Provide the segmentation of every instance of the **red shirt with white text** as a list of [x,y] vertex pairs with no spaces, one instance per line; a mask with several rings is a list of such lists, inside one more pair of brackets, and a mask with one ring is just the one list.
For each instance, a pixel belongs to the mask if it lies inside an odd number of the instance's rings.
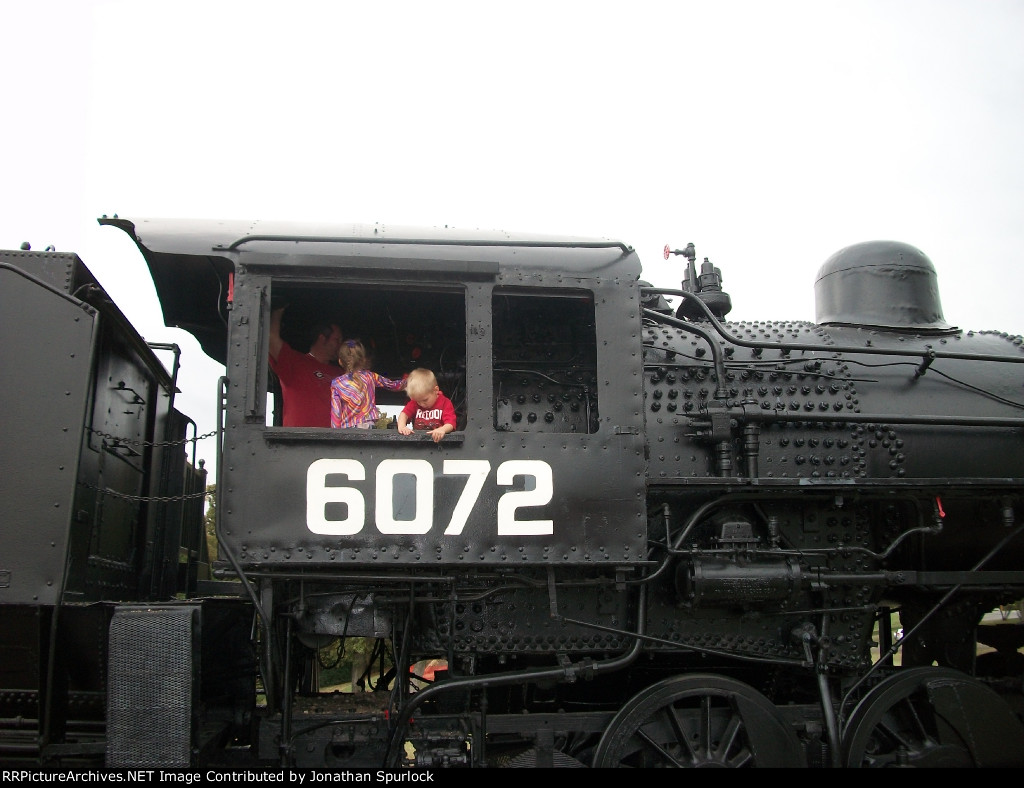
[[407,422],[416,430],[430,431],[446,424],[451,424],[454,429],[456,425],[456,416],[453,404],[444,394],[439,393],[436,401],[432,407],[425,409],[421,409],[414,400],[410,400],[403,409],[403,413],[407,416]]

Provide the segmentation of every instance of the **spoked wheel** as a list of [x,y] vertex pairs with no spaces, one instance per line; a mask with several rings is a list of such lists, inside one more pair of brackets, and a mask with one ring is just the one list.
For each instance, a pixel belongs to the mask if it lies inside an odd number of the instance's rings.
[[770,701],[747,684],[710,673],[671,678],[653,685],[637,694],[613,717],[595,749],[593,767],[678,768],[716,767],[806,767],[806,761],[802,747],[793,730]]
[[983,683],[952,669],[926,666],[908,669],[888,678],[870,691],[858,704],[843,733],[846,767],[1024,767],[1024,727],[1001,697]]

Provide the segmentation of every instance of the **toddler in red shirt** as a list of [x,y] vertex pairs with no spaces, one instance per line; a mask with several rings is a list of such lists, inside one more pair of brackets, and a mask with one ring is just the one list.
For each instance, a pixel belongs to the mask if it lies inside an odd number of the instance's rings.
[[453,431],[456,425],[456,416],[453,404],[440,390],[434,372],[425,368],[418,368],[409,373],[406,383],[406,392],[410,399],[397,418],[397,430],[404,435],[410,435],[415,430],[428,430],[434,442],[440,442],[445,435]]

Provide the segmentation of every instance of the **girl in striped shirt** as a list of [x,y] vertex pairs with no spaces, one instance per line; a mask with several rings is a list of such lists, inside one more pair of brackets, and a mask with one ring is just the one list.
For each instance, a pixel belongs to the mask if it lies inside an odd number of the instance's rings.
[[346,371],[331,382],[331,426],[335,428],[354,427],[367,429],[372,427],[381,414],[376,405],[376,388],[383,388],[392,391],[401,391],[405,385],[405,377],[401,380],[392,380],[367,369],[367,355],[364,345],[358,340],[349,339],[343,342],[338,353],[339,364]]

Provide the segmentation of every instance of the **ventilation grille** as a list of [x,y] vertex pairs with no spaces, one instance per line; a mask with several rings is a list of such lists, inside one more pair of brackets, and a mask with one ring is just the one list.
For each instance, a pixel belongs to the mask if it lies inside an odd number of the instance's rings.
[[182,606],[170,608],[119,608],[113,617],[109,632],[109,653],[107,707],[108,715],[106,761],[110,768],[188,768],[191,764],[193,694],[198,681],[194,681],[193,673],[198,667],[195,650],[198,634],[199,608]]

